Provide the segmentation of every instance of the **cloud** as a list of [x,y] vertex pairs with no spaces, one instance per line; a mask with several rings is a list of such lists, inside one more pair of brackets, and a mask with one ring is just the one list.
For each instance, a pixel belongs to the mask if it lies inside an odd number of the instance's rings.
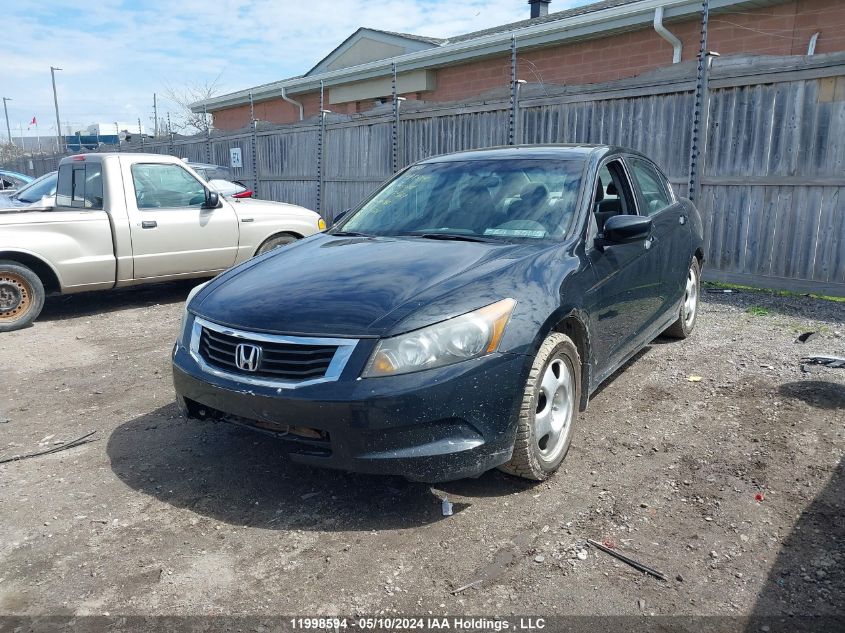
[[[54,118],[49,68],[53,65],[64,69],[56,74],[62,120],[81,126],[92,122],[141,118],[144,125],[150,125],[153,92],[162,93],[166,84],[178,86],[208,82],[219,77],[219,87],[226,93],[306,72],[360,26],[439,37],[446,37],[526,18],[530,9],[524,0],[215,0],[147,0],[142,3],[106,0],[82,4],[74,0],[19,0],[4,8],[4,33],[0,47],[4,68],[3,96],[11,97],[9,116],[13,126],[30,120],[34,113],[44,124]],[[583,3],[587,0],[554,0],[552,11]],[[160,112],[176,107],[160,98]]]

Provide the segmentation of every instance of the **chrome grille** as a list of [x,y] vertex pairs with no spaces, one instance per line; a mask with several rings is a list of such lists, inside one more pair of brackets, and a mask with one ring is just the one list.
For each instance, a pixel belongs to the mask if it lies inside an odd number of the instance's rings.
[[[232,372],[256,376],[296,381],[310,379],[324,376],[337,350],[337,346],[304,345],[250,341],[221,333],[203,327],[200,342],[200,352],[204,359],[211,364]],[[236,364],[236,347],[243,342],[262,349],[256,372],[242,371]]]
[[[197,317],[194,323],[191,344],[191,352],[204,368],[212,373],[226,375],[249,383],[295,387],[338,378],[357,341],[353,339],[328,339],[305,337],[297,337],[246,332],[218,325]],[[253,371],[238,365],[238,349],[240,345],[250,348],[254,347],[259,349],[257,361]]]

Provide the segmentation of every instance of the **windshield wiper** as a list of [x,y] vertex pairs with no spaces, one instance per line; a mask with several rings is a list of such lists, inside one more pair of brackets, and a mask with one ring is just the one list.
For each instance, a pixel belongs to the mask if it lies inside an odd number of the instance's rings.
[[329,233],[327,234],[333,236],[352,237],[370,237],[370,235],[368,234],[357,232],[338,231]]
[[461,241],[487,243],[495,242],[499,240],[482,236],[450,233],[409,232],[411,233],[401,233],[395,235],[404,236],[412,236],[427,239],[444,240]]

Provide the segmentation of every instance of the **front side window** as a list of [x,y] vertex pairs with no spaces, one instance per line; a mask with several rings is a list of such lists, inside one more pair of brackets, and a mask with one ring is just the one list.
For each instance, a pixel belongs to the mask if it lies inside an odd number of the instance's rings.
[[629,160],[633,174],[643,198],[646,215],[653,215],[672,205],[672,198],[669,192],[668,184],[659,172],[649,163],[639,159],[634,158]]
[[205,202],[206,194],[204,186],[195,178],[184,169],[174,164],[139,164],[132,165],[132,173],[137,205],[139,209],[162,208],[179,208],[200,206]]
[[352,232],[378,236],[431,234],[476,236],[495,240],[560,238],[567,234],[575,216],[584,163],[580,160],[551,160],[511,159],[507,160],[479,160],[426,163],[411,167],[381,190],[349,219],[339,225],[337,232]]
[[79,163],[75,162],[63,165],[59,169],[56,193],[56,207],[65,207],[93,209],[103,209],[103,188],[101,163]]

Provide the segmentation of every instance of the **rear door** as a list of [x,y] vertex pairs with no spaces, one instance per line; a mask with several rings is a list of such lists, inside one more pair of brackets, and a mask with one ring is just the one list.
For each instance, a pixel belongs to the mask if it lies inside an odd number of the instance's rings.
[[223,270],[233,265],[237,254],[239,228],[236,214],[230,204],[221,198],[222,207],[215,209],[203,209],[206,195],[204,184],[180,164],[132,162],[124,166],[127,209],[129,213],[134,265],[134,278],[141,279]]
[[631,350],[635,340],[650,326],[659,313],[661,304],[661,272],[656,256],[656,242],[652,239],[633,243],[602,246],[600,240],[605,222],[615,215],[638,215],[637,198],[622,160],[618,158],[604,163],[600,168],[593,186],[594,192],[585,248],[595,274],[595,284],[588,293],[588,302],[593,334],[596,366],[594,374],[602,380]]
[[626,159],[639,202],[639,207],[643,215],[648,215],[653,221],[655,242],[660,246],[655,250],[661,270],[662,297],[663,301],[662,311],[668,310],[676,305],[684,291],[688,268],[691,256],[684,207],[675,197],[666,178],[654,164],[641,157],[634,156]]

